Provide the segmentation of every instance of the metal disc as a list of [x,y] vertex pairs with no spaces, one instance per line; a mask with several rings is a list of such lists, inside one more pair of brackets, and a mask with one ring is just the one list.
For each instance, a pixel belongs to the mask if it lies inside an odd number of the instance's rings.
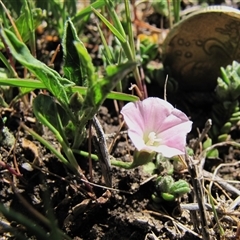
[[240,61],[240,11],[234,8],[218,6],[212,6],[194,13],[190,15],[175,25],[171,30],[164,42],[163,47],[163,63],[165,68],[169,68],[172,75],[178,82],[180,89],[198,91],[208,91],[213,90],[216,85],[218,76],[220,76],[220,67],[225,67],[233,62],[233,60]]

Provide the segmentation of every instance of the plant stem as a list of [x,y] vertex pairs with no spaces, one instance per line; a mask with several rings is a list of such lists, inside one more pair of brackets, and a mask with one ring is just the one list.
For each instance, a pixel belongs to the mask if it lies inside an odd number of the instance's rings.
[[210,203],[211,204],[214,216],[216,222],[221,236],[223,237],[225,234],[224,230],[221,225],[219,219],[216,209],[214,204],[213,197],[209,191],[209,195]]
[[95,108],[93,109],[82,110],[84,111],[82,112],[81,113],[81,117],[79,119],[78,123],[76,123],[76,132],[75,134],[73,143],[72,148],[74,149],[78,149],[81,144],[82,143],[84,139],[83,140],[81,132],[82,133],[84,128],[89,120],[93,118],[93,117],[96,112]]
[[[73,152],[87,158],[89,157],[89,153],[88,152],[76,149],[72,149]],[[98,156],[95,154],[91,154],[91,159],[95,161],[98,161]]]
[[173,0],[173,4],[174,18],[174,22],[175,24],[179,22],[180,18],[180,0]]
[[171,8],[171,4],[170,0],[167,0],[168,9],[169,21],[169,27],[171,31],[173,23],[172,20],[172,15]]
[[119,167],[126,169],[131,169],[135,167],[133,163],[131,162],[125,162],[118,160],[111,160],[111,165]]
[[[126,169],[131,169],[137,166],[134,166],[133,162],[124,162],[120,160],[117,160],[111,156],[110,158],[110,162],[112,166],[120,167]],[[87,152],[74,149],[73,148],[73,152],[74,152],[81,155],[82,156],[83,156],[87,158],[89,155],[89,153]],[[96,161],[100,160],[99,159],[97,155],[93,154],[91,154],[91,158]]]

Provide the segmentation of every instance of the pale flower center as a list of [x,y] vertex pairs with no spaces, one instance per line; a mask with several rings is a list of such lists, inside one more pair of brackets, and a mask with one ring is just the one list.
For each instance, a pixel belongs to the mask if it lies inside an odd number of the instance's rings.
[[158,139],[155,132],[150,132],[147,137],[146,145],[149,146],[153,146],[155,142],[156,143],[157,142],[158,144],[161,140],[162,139]]

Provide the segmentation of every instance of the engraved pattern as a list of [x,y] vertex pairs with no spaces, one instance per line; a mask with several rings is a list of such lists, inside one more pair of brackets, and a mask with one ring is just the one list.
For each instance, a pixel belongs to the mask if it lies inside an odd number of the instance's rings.
[[226,23],[225,28],[216,28],[216,31],[224,35],[226,35],[230,38],[229,39],[225,44],[226,48],[227,48],[228,52],[231,52],[232,58],[236,59],[240,59],[240,51],[239,47],[240,41],[240,22],[234,21],[229,24],[227,24]]
[[232,63],[233,60],[240,61],[240,17],[228,15],[226,16],[221,13],[223,12],[206,13],[197,14],[190,18],[188,22],[185,20],[174,29],[170,30],[174,32],[165,40],[166,42],[163,54],[163,58],[164,66],[170,68],[172,75],[179,83],[180,87],[187,90],[209,90],[215,87],[217,78],[220,73],[220,67],[224,67]]

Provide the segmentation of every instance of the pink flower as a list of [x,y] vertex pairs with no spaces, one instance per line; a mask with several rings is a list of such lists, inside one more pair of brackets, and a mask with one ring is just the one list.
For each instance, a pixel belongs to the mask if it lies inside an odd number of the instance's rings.
[[127,104],[122,108],[121,113],[124,117],[125,122],[128,126],[128,134],[133,143],[139,152],[140,151],[157,152],[168,158],[178,155],[185,154],[186,136],[188,132],[190,132],[192,125],[192,123],[184,113],[179,110],[175,108],[168,102],[158,98],[150,97],[142,101],[132,102]]

